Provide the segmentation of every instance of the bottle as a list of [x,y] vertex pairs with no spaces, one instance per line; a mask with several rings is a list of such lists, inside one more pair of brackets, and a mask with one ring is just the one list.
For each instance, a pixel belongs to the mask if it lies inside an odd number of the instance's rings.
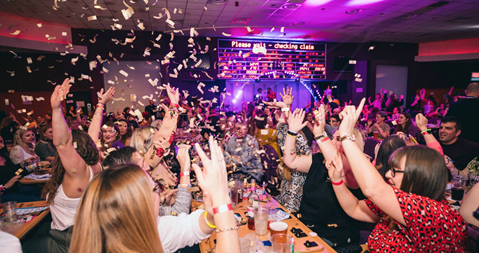
[[248,229],[253,230],[255,230],[254,215],[254,208],[259,206],[258,197],[253,187],[251,187],[251,190],[249,195],[248,198],[247,208],[248,214],[247,213],[248,219]]
[[265,196],[266,194],[266,182],[263,182],[262,185],[262,194],[260,195]]

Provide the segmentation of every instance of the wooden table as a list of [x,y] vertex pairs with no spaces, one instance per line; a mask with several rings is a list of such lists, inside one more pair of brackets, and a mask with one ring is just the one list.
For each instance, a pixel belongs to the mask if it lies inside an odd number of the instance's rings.
[[[18,181],[22,184],[41,184],[45,183],[50,179],[39,180],[35,180],[28,178],[23,177]],[[43,170],[36,171],[31,174],[39,175],[50,174],[51,174],[52,170],[53,169],[41,169]]]
[[[50,213],[50,209],[46,209],[36,216],[29,222],[24,224],[20,230],[13,235],[20,239],[21,239],[39,223]],[[17,208],[39,207],[41,207],[48,206],[45,201],[37,201],[33,202],[29,202],[17,203]],[[0,209],[0,213],[4,213],[2,209]]]
[[[312,236],[308,234],[312,231],[305,225],[294,216],[292,215],[290,219],[282,220],[289,225],[288,230],[288,234],[294,237],[295,241],[295,252],[328,252],[326,253],[337,252],[328,245],[318,236]],[[209,238],[204,240],[200,244],[200,249],[202,253],[208,252],[212,252],[215,246],[214,241],[216,238],[216,232],[213,232]],[[233,212],[240,214],[245,221],[247,221],[245,214],[246,210],[246,202],[241,202],[236,208]],[[290,231],[293,227],[303,229],[301,230],[309,236],[300,238],[295,237]],[[240,238],[244,236],[249,233],[254,233],[254,231],[248,229],[247,225],[241,225],[238,231]],[[270,202],[265,205],[270,206],[271,209],[276,208],[280,208],[284,211],[286,211],[283,206],[278,203],[272,198]],[[316,242],[319,246],[308,248],[303,245],[307,240]],[[262,236],[257,236],[264,241],[269,240],[269,234]],[[197,207],[197,202],[192,205]]]

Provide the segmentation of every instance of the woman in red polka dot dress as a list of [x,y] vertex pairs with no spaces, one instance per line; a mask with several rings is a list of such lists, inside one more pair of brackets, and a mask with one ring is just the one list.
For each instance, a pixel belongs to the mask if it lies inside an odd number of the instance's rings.
[[341,159],[334,158],[326,163],[334,190],[343,209],[351,217],[361,221],[377,223],[368,240],[368,247],[371,252],[468,252],[468,233],[466,224],[460,214],[449,206],[444,196],[448,178],[447,169],[442,156],[439,152],[424,146],[405,147],[397,150],[391,155],[389,162],[391,169],[386,175],[388,182],[384,181],[378,172],[360,150],[354,142],[354,137],[351,133],[364,104],[364,99],[357,110],[353,106],[345,108],[341,114],[342,122],[338,130],[341,137],[343,148],[351,166],[351,170],[364,194],[368,199],[359,202],[344,184],[342,179],[345,173],[342,169]]

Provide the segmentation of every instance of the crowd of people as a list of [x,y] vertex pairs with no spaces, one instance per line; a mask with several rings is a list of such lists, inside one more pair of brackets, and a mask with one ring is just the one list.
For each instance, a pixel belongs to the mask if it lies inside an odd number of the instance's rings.
[[[476,176],[479,172],[479,134],[475,129],[478,117],[472,116],[479,111],[479,83],[469,83],[464,97],[452,97],[450,92],[444,104],[439,104],[432,93],[428,98],[422,89],[410,105],[404,106],[404,97],[381,90],[374,101],[363,99],[357,107],[328,95],[304,108],[291,108],[294,100],[292,87],[279,92],[279,98],[269,87],[265,97],[259,89],[251,102],[244,102],[240,112],[217,108],[197,97],[187,99],[182,97],[179,89],[167,86],[157,100],[152,99],[139,116],[135,108],[126,108],[122,111],[106,113],[105,108],[114,97],[115,87],[99,92],[98,106],[86,115],[72,107],[66,110],[63,104],[71,86],[67,78],[51,95],[51,112],[35,118],[29,115],[22,124],[14,115],[4,116],[0,126],[0,187],[3,202],[12,201],[24,202],[45,199],[50,206],[52,222],[44,224],[32,238],[18,245],[16,252],[173,252],[200,242],[216,231],[216,252],[239,252],[238,228],[235,221],[228,189],[228,178],[240,173],[249,183],[253,180],[332,247],[360,242],[361,221],[376,224],[369,237],[368,244],[370,252],[469,252],[469,238],[467,223],[479,224],[472,214],[479,206],[479,186],[474,186],[465,198],[459,213],[447,203],[445,196],[447,182],[455,175]],[[52,174],[43,189],[18,183],[20,178],[42,168],[52,166]],[[191,196],[188,190],[193,184],[202,188],[205,209],[191,212]]]

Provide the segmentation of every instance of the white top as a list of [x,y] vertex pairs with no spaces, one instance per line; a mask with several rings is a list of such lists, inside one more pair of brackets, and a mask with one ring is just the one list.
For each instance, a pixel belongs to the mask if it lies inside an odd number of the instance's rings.
[[14,146],[10,152],[10,157],[11,161],[15,164],[18,164],[31,157],[33,157],[34,156],[24,150],[21,146],[17,145],[15,147]]
[[0,253],[22,253],[22,250],[20,242],[18,238],[8,233],[4,232],[0,230]]
[[199,243],[210,236],[202,232],[199,225],[199,220],[204,211],[202,210],[198,210],[188,215],[184,213],[181,213],[177,216],[166,216],[158,217],[158,230],[161,243],[165,253],[175,252],[176,251],[187,246],[192,246]]
[[[66,196],[64,192],[61,184],[58,188],[53,202],[50,206],[50,210],[52,218],[51,228],[62,231],[68,228],[74,224],[75,217],[78,206],[81,198],[70,198]],[[93,177],[92,167],[88,166],[90,173],[90,182]]]

